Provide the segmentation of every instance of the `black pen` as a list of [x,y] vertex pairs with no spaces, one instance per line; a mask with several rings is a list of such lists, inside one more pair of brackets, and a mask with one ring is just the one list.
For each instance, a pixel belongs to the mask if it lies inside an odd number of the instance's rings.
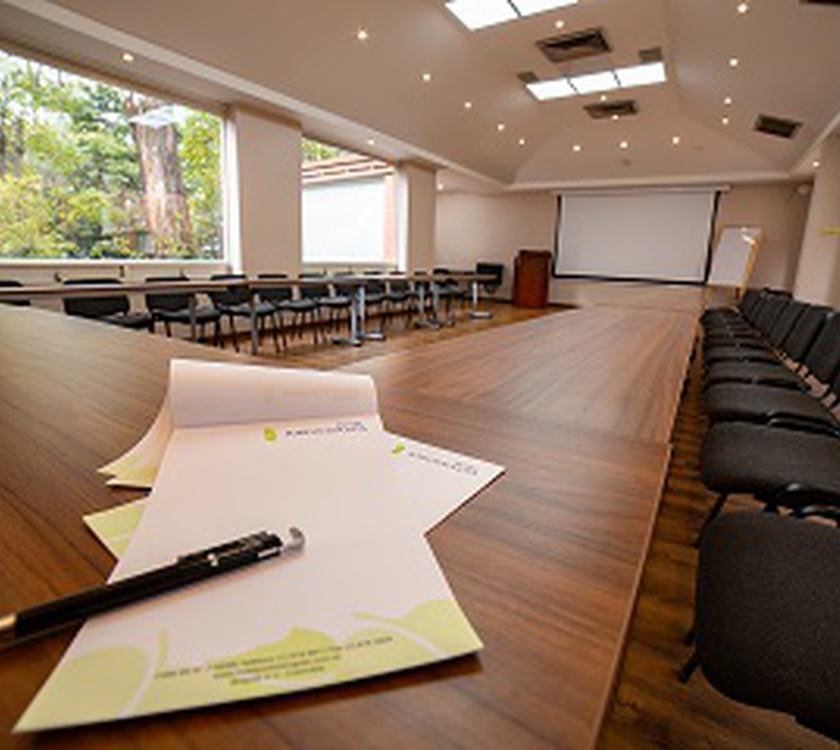
[[79,622],[88,617],[162,594],[271,558],[300,550],[305,542],[305,537],[299,529],[293,527],[288,530],[288,539],[283,539],[277,533],[263,531],[204,550],[179,557],[174,563],[64,598],[12,614],[0,617],[0,645],[5,645]]

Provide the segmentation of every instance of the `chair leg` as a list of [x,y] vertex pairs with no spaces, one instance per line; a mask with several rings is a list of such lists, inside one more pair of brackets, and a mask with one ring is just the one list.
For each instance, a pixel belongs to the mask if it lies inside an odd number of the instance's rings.
[[692,653],[687,661],[683,664],[678,673],[678,678],[681,683],[686,684],[690,679],[700,663],[699,652],[695,649]]
[[703,534],[710,523],[718,516],[724,505],[728,497],[728,493],[721,493],[716,500],[712,508],[706,517],[694,542],[694,547],[699,547]]
[[238,333],[236,329],[233,315],[229,315],[229,326],[230,328],[235,350],[237,353],[241,351],[240,350],[238,339]]

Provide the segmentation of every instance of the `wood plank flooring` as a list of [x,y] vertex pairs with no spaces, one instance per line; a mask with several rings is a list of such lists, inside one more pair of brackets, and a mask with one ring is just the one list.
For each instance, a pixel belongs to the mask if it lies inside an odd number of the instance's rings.
[[[755,750],[773,748],[827,750],[837,745],[798,725],[789,717],[735,703],[716,692],[698,671],[687,686],[677,681],[675,672],[689,651],[682,641],[693,615],[693,590],[697,553],[691,542],[711,501],[698,476],[699,445],[705,428],[699,392],[699,374],[696,362],[678,411],[672,437],[673,451],[660,511],[614,700],[599,741],[599,750],[666,748],[670,750],[720,749]],[[533,311],[498,303],[492,320],[459,320],[458,326],[437,331],[405,331],[398,322],[385,342],[367,342],[363,347],[313,346],[307,342],[295,342],[280,359],[285,366],[331,369],[375,357],[549,314],[562,314],[562,310]],[[646,296],[628,307],[659,307],[661,297]],[[729,504],[730,509],[758,507],[746,500]],[[270,341],[264,341],[261,355],[272,358]],[[594,304],[623,304],[626,300],[598,300]]]

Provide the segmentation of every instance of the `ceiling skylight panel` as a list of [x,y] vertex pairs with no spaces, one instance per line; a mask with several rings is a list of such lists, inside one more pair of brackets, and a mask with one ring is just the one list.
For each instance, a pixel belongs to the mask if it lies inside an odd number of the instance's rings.
[[572,88],[568,80],[564,78],[533,82],[526,85],[526,87],[533,96],[539,101],[543,101],[560,98],[575,96],[577,92]]
[[570,82],[578,94],[588,94],[614,90],[618,88],[619,84],[613,70],[571,77]]
[[663,83],[666,81],[665,68],[663,62],[656,62],[646,64],[616,69],[615,74],[618,79],[621,86],[625,88]]
[[527,16],[568,6],[577,4],[577,0],[511,0],[511,2],[522,16]]
[[514,20],[518,17],[516,12],[507,0],[452,0],[445,5],[469,30],[476,30],[508,21]]

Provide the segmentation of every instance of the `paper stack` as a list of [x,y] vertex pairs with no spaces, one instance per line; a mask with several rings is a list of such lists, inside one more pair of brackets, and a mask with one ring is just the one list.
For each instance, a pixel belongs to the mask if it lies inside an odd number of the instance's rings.
[[304,530],[308,542],[301,556],[264,564],[88,621],[15,729],[19,732],[119,719],[315,688],[414,667],[474,652],[482,645],[454,597],[422,533],[502,471],[498,467],[390,435],[382,428],[372,379],[361,376],[175,360],[172,364],[167,402],[152,430],[134,450],[107,468],[122,482],[155,485],[144,505],[93,522],[121,555],[111,581],[168,563],[180,555],[265,529],[283,531],[294,525]]

